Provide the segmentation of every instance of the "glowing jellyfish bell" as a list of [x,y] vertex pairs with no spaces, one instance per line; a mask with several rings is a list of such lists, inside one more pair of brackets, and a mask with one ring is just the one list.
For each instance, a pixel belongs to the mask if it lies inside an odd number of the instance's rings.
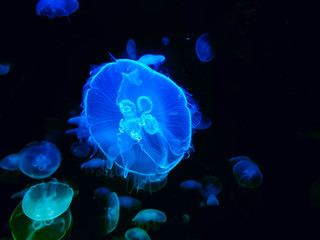
[[46,16],[52,19],[56,17],[61,17],[68,16],[73,13],[79,8],[79,4],[77,0],[39,0],[39,1],[36,6],[36,9],[37,15],[42,16]]
[[61,155],[59,150],[53,143],[46,141],[42,141],[40,142],[34,142],[27,145],[24,149],[20,151],[19,156],[19,167],[20,171],[31,178],[40,179],[44,178],[49,177],[57,170],[60,165],[61,159]]
[[[79,139],[85,138],[105,155],[108,169],[114,168],[116,173],[126,178],[132,178],[134,185],[137,189],[144,189],[152,191],[157,190],[164,186],[168,174],[190,150],[192,133],[198,122],[199,110],[194,101],[188,101],[192,98],[187,92],[178,86],[169,78],[155,71],[141,62],[125,59],[119,59],[114,62],[102,65],[91,71],[91,76],[84,87],[83,100],[83,110],[82,115],[72,122],[77,124],[78,128],[68,131],[68,133],[76,133]],[[154,58],[150,58],[154,64]]]
[[63,238],[71,225],[72,219],[71,213],[69,208],[63,213],[59,216],[53,219],[44,221],[36,221],[31,219],[25,215],[22,209],[21,201],[13,212],[10,219],[10,226],[12,235],[15,240],[44,240],[42,239],[49,240],[58,240]]
[[128,53],[129,58],[135,60],[137,58],[136,45],[134,40],[133,39],[129,39],[127,42],[126,49],[127,55]]
[[138,200],[128,196],[119,196],[119,201],[120,205],[122,208],[131,209],[137,209],[141,206],[141,202]]
[[22,203],[22,209],[25,215],[31,219],[37,221],[46,221],[54,219],[62,214],[68,209],[73,197],[74,193],[73,189],[67,184],[58,182],[54,180],[53,181],[41,183],[33,186],[26,192],[23,198]]
[[4,64],[0,64],[0,75],[4,75],[8,74],[8,73],[10,69],[10,64],[6,63],[2,63]]
[[201,195],[207,199],[206,201],[207,205],[219,205],[219,202],[217,198],[217,195],[220,194],[222,188],[222,184],[219,178],[212,176],[207,176],[203,178],[201,182],[201,186],[200,191]]
[[254,188],[258,187],[262,184],[263,180],[263,177],[261,172],[258,166],[253,160],[248,157],[244,156],[240,156],[232,158],[228,161],[232,164],[234,164],[233,169],[233,174],[235,178],[239,185],[246,188]]
[[130,228],[132,229],[128,229],[125,234],[125,239],[128,240],[151,240],[151,239],[147,233],[147,232],[140,228]]
[[119,220],[120,206],[119,200],[117,194],[114,192],[112,192],[109,196],[107,201],[107,205],[105,215],[105,229],[107,234],[111,233],[115,229],[117,225]]
[[146,229],[148,232],[151,227],[154,231],[158,228],[159,224],[164,223],[167,221],[167,218],[165,213],[159,210],[155,209],[144,209],[137,213],[135,217],[132,219],[132,223],[137,226],[141,228]]
[[0,161],[0,168],[11,171],[19,170],[19,161],[20,159],[19,154],[11,154],[7,156]]
[[195,47],[196,53],[199,60],[203,62],[210,62],[214,58],[216,54],[213,48],[213,46],[212,41],[209,34],[208,33],[204,33],[197,39]]

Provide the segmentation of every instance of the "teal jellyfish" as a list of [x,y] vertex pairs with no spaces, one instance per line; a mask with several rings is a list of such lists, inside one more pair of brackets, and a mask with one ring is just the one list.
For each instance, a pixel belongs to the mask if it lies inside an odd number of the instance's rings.
[[105,208],[105,228],[106,234],[112,233],[111,232],[115,229],[117,225],[119,220],[120,206],[119,200],[117,194],[114,192],[112,192],[108,198],[107,202],[107,206]]
[[127,230],[125,234],[125,239],[128,240],[151,240],[151,239],[147,233],[147,232],[140,228],[132,228],[128,230]]
[[69,208],[63,213],[59,216],[53,219],[42,221],[36,221],[26,216],[23,211],[21,201],[13,212],[10,219],[10,226],[12,235],[15,240],[59,240],[63,238],[70,227],[72,222],[72,218],[71,213]]
[[69,185],[53,180],[53,181],[41,183],[33,186],[26,192],[23,198],[22,203],[22,209],[25,215],[29,218],[36,221],[49,221],[56,218],[62,214],[68,209],[73,197],[74,193],[73,189]]
[[167,218],[165,213],[159,210],[153,209],[144,209],[137,213],[135,217],[132,219],[132,223],[137,226],[141,228],[146,229],[148,232],[151,227],[154,231],[158,228],[159,224],[164,223],[167,221]]
[[73,13],[79,8],[79,4],[77,0],[39,0],[39,1],[36,6],[36,9],[37,15],[42,16],[46,16],[52,19],[56,17],[61,17],[68,16]]
[[209,34],[208,33],[204,33],[197,39],[195,48],[198,59],[203,62],[209,62],[214,59],[215,55],[216,55],[214,50],[213,47],[212,41]]
[[233,174],[236,180],[240,186],[247,188],[254,188],[258,187],[262,184],[263,180],[263,177],[261,172],[258,166],[253,160],[248,157],[244,156],[240,156],[232,158],[228,161],[232,164],[234,164],[233,169]]
[[20,171],[31,178],[40,179],[44,178],[49,177],[57,170],[60,165],[61,159],[61,154],[59,150],[53,143],[46,141],[39,142],[34,142],[27,145],[24,149],[19,152],[19,167]]

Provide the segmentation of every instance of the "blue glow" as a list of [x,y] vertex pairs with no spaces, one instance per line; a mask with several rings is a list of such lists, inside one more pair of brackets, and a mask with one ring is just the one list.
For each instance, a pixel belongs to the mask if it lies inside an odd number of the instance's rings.
[[19,162],[20,158],[18,157],[21,155],[17,154],[11,154],[7,156],[0,161],[0,168],[11,171],[14,171],[19,170]]
[[200,191],[201,195],[207,199],[207,202],[206,200],[207,205],[219,205],[219,200],[218,202],[217,195],[221,193],[222,188],[222,184],[219,178],[212,176],[207,176],[203,178],[201,182],[201,186]]
[[151,239],[147,233],[147,232],[140,228],[132,228],[128,230],[127,230],[125,234],[125,239],[130,240],[151,240]]
[[127,42],[126,49],[128,55],[130,59],[136,60],[135,59],[137,58],[136,45],[134,40],[133,39],[129,39]]
[[107,161],[103,159],[97,158],[93,158],[86,162],[81,165],[81,168],[93,169],[100,168],[105,168],[107,163]]
[[[102,65],[92,70],[91,75],[84,88],[83,99],[83,111],[81,116],[69,119],[69,123],[77,124],[78,128],[66,132],[78,135],[78,139],[86,139],[88,143],[94,145],[94,149],[98,149],[105,155],[108,169],[115,168],[115,173],[127,178],[132,178],[134,186],[138,189],[144,189],[152,191],[157,190],[164,186],[168,174],[190,150],[191,146],[192,129],[198,125],[193,122],[200,114],[196,105],[189,94],[167,77],[136,61],[125,59],[119,59],[114,62]],[[152,63],[159,61],[153,59]]]
[[165,223],[167,220],[166,214],[163,212],[159,210],[153,209],[144,209],[137,213],[135,217],[132,219],[132,223],[137,226],[141,228],[146,229],[148,232],[151,227],[154,231],[155,231],[160,223]]
[[25,188],[27,189],[24,189],[12,195],[11,194],[11,199],[16,198],[23,198],[25,194],[29,189],[30,188]]
[[42,16],[46,16],[52,19],[56,17],[61,17],[68,16],[73,13],[79,8],[79,4],[77,0],[39,0],[39,1],[36,6],[36,9],[37,15]]
[[28,176],[32,178],[39,179],[45,178],[50,176],[57,170],[60,165],[61,159],[61,155],[59,150],[53,143],[46,141],[39,142],[34,142],[27,145],[24,149],[20,151],[19,156],[20,160],[19,161],[19,168],[21,172]]
[[111,190],[105,187],[99,187],[101,188],[96,188],[94,192],[94,195],[97,196],[101,197],[101,196],[107,199],[111,194],[112,192]]
[[10,69],[10,64],[0,64],[0,75],[4,75],[8,74],[8,73]]
[[108,198],[106,210],[105,215],[105,224],[106,234],[112,233],[111,232],[115,229],[117,225],[119,220],[120,206],[118,197],[116,193],[114,192],[112,192]]
[[161,41],[165,46],[169,46],[168,45],[170,42],[169,38],[167,37],[163,37],[161,40]]
[[72,154],[76,157],[83,158],[89,156],[91,149],[90,145],[88,143],[84,142],[73,142],[71,146],[71,150]]
[[37,221],[44,221],[54,219],[62,214],[68,209],[71,202],[74,194],[73,189],[66,184],[55,181],[49,181],[51,182],[42,183],[32,186],[25,194],[22,201],[22,209],[25,215],[31,219]]
[[72,218],[71,213],[69,208],[62,214],[58,217],[50,220],[42,221],[35,221],[26,216],[23,211],[21,201],[13,212],[10,219],[10,226],[12,235],[15,240],[27,240],[25,239],[32,240],[55,240],[62,239],[70,227],[71,226]]
[[141,204],[142,203],[138,200],[128,196],[120,196],[119,199],[120,207],[126,208],[129,209],[136,209],[140,208]]
[[246,188],[254,188],[258,187],[262,184],[263,180],[263,177],[261,172],[259,168],[255,162],[249,158],[245,156],[241,156],[233,158],[229,159],[230,163],[236,163],[233,167],[233,174],[235,178],[239,185]]
[[197,56],[201,62],[210,62],[215,57],[215,53],[213,49],[212,42],[208,33],[204,33],[197,39],[195,48]]
[[180,187],[183,189],[199,189],[201,188],[201,184],[198,182],[194,180],[188,180],[184,181],[180,183]]

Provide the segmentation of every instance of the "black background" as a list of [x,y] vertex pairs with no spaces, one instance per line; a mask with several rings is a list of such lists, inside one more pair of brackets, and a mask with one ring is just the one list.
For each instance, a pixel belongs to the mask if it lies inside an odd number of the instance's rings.
[[[212,126],[207,130],[197,132],[193,137],[195,152],[170,172],[166,188],[152,194],[141,191],[131,195],[142,201],[142,208],[155,208],[165,211],[169,220],[155,232],[150,233],[151,239],[212,239],[282,237],[313,234],[319,225],[319,183],[312,188],[312,184],[320,179],[318,147],[320,142],[319,111],[319,89],[316,83],[317,79],[304,67],[309,59],[303,56],[309,47],[301,41],[306,37],[306,28],[299,15],[299,7],[284,2],[275,4],[268,1],[210,1],[206,0],[188,1],[125,1],[121,0],[113,1],[80,1],[80,9],[70,16],[70,23],[66,17],[53,19],[37,16],[35,12],[36,1],[12,1],[0,4],[0,61],[12,63],[9,75],[0,76],[1,90],[0,98],[1,146],[0,158],[18,151],[31,141],[46,139],[55,142],[61,151],[63,158],[61,166],[53,176],[71,184],[78,193],[71,205],[73,224],[68,236],[71,239],[110,239],[123,236],[126,229],[133,227],[129,222],[136,212],[122,211],[117,229],[111,234],[103,238],[94,211],[92,192],[97,187],[106,186],[120,195],[127,195],[130,189],[124,180],[117,178],[106,178],[81,171],[80,164],[86,160],[72,157],[70,147],[75,138],[63,134],[69,127],[66,120],[78,112],[81,99],[82,87],[89,75],[90,65],[110,61],[109,51],[117,58],[126,58],[125,51],[127,39],[134,38],[139,56],[148,53],[166,55],[165,67],[173,80],[193,94],[203,114],[212,119]],[[11,194],[37,182],[19,173],[1,171],[0,236],[10,237],[9,218],[19,199],[10,199]],[[234,180],[228,158],[246,154],[258,163],[265,179],[262,186],[253,190],[241,188]],[[219,197],[220,207],[199,207],[200,202],[204,200],[199,193],[184,191],[178,187],[180,182],[187,179],[199,180],[206,175],[218,176],[224,185]],[[196,39],[206,31],[213,37],[216,56],[212,62],[202,63],[197,59],[194,48]],[[166,48],[160,41],[165,35],[171,40]],[[190,216],[190,223],[182,223],[183,213]]]

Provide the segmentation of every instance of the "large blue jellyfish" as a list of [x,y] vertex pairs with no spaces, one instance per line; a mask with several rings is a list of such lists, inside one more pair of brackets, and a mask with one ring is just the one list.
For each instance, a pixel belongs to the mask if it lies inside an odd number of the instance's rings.
[[56,17],[61,17],[68,16],[77,10],[79,6],[79,4],[77,0],[39,0],[39,1],[36,6],[36,9],[37,15],[42,16],[46,16],[52,19]]
[[166,178],[169,173],[191,149],[191,139],[193,130],[201,121],[201,115],[195,102],[188,93],[167,77],[159,73],[142,63],[126,59],[120,59],[111,63],[103,64],[91,71],[91,76],[84,87],[82,108],[83,106],[82,116],[69,119],[69,123],[77,124],[78,128],[66,132],[77,134],[79,139],[85,139],[97,149],[103,153],[107,160],[106,169],[115,169],[115,173],[124,177],[132,177],[134,185],[137,189],[156,190],[164,186]]

